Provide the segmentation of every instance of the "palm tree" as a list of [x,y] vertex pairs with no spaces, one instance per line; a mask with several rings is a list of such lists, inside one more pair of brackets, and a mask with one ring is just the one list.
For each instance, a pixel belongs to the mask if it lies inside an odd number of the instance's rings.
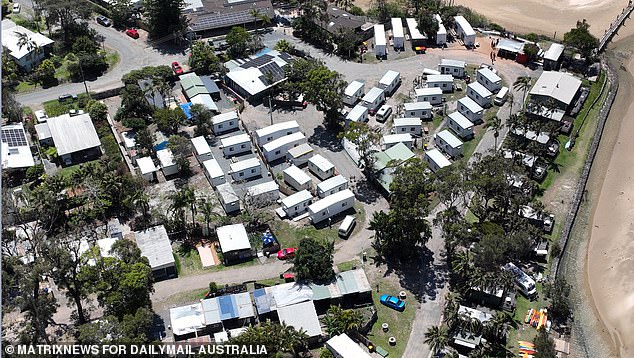
[[503,128],[503,126],[499,117],[497,116],[493,116],[493,117],[489,119],[485,125],[485,128],[490,129],[492,129],[494,132],[495,147],[494,148],[496,152],[497,150],[497,142],[499,135],[499,130]]
[[468,275],[471,268],[471,256],[469,251],[460,251],[455,254],[454,258],[451,263],[452,271],[462,278],[466,278]]
[[497,311],[492,318],[487,321],[484,325],[484,332],[486,336],[488,341],[500,342],[504,337],[505,326],[510,320],[508,314],[503,312]]
[[514,96],[513,95],[511,91],[509,91],[508,94],[508,100],[510,103],[510,108],[509,115],[512,115],[513,113]]
[[444,308],[443,313],[443,320],[451,329],[455,326],[456,321],[458,317],[458,312],[460,304],[461,298],[460,294],[453,292],[451,292],[446,295],[446,299]]
[[207,230],[207,236],[210,232],[210,224],[213,218],[219,215],[214,211],[215,207],[209,197],[205,198],[200,198],[198,201],[198,209],[203,216]]
[[523,110],[525,108],[526,98],[526,94],[529,89],[530,89],[532,82],[532,77],[528,76],[521,76],[516,79],[516,80],[513,85],[514,90],[523,91],[523,97],[522,106]]
[[356,311],[350,309],[346,310],[342,309],[338,306],[331,305],[328,310],[325,319],[328,335],[333,336],[343,333],[347,333],[358,329],[362,321],[361,315]]
[[40,48],[38,44],[26,33],[22,33],[16,31],[14,32],[19,40],[17,44],[20,50],[25,46],[29,53],[28,55],[31,59],[31,60],[39,54]]
[[428,344],[433,352],[437,353],[444,349],[448,345],[449,341],[449,332],[447,326],[441,325],[443,326],[433,326],[428,329],[425,335],[424,343]]
[[189,206],[192,218],[192,225],[196,224],[195,223],[196,209],[196,204],[197,202],[194,188],[193,188],[189,186],[184,186],[181,190],[183,197],[184,203],[185,201],[186,206]]
[[189,204],[185,196],[183,191],[178,191],[169,195],[168,197],[171,201],[170,206],[169,204],[168,212],[175,216],[177,219],[183,223],[185,222],[185,209]]

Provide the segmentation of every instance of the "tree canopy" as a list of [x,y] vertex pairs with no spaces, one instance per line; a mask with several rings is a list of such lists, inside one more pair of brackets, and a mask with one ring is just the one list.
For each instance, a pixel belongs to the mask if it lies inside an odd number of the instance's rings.
[[319,282],[329,282],[334,276],[333,264],[334,246],[334,242],[321,242],[312,238],[305,238],[299,241],[298,249],[295,255],[293,268],[300,279],[307,279]]
[[212,46],[205,42],[201,41],[195,41],[191,50],[191,55],[189,58],[189,64],[192,70],[200,74],[205,75],[214,73],[220,71],[221,67],[220,61],[215,54]]
[[570,31],[564,34],[564,43],[569,46],[575,47],[586,57],[590,55],[593,49],[597,47],[599,43],[598,39],[593,35],[589,31],[590,24],[584,19],[581,21],[577,21],[576,27],[571,29]]
[[182,14],[182,10],[185,6],[185,0],[144,0],[145,15],[148,23],[150,36],[153,38],[158,39],[169,34],[181,32],[185,30],[187,22],[186,17]]

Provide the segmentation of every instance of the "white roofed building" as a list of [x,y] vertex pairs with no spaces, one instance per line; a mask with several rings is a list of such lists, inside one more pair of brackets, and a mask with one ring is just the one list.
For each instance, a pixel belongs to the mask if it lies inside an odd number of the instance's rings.
[[67,165],[84,161],[101,156],[102,152],[100,147],[101,143],[89,114],[86,113],[72,116],[67,114],[47,119],[47,123],[58,154]]
[[436,87],[440,88],[444,92],[451,92],[454,90],[453,83],[453,76],[449,74],[442,74],[438,75],[427,75],[426,86],[429,87]]
[[345,89],[343,99],[344,103],[350,106],[354,106],[364,94],[365,83],[360,81],[351,81]]
[[237,111],[233,111],[224,113],[216,115],[212,119],[212,130],[216,135],[228,132],[229,131],[235,130],[239,128],[239,119]]
[[324,198],[337,192],[344,190],[348,188],[348,180],[342,175],[337,175],[326,180],[320,183],[316,187],[316,191],[319,198]]
[[191,139],[193,150],[196,156],[197,160],[201,163],[205,161],[213,158],[212,152],[210,147],[205,137],[200,135],[199,137],[195,137]]
[[472,99],[481,106],[485,108],[490,107],[492,104],[493,94],[484,86],[478,82],[471,82],[467,87],[467,96]]
[[376,24],[374,27],[374,52],[377,57],[383,57],[387,55],[387,42],[386,38],[384,25],[380,24]]
[[418,136],[422,135],[422,120],[419,118],[395,118],[393,121],[393,125],[392,132],[395,134],[401,134],[408,133],[413,136]]
[[207,160],[202,163],[204,169],[204,173],[210,183],[213,187],[226,183],[225,175],[222,169],[218,163],[216,159],[212,158]]
[[272,141],[267,143],[262,146],[262,152],[267,162],[271,163],[282,158],[286,158],[289,149],[297,146],[301,144],[306,142],[306,136],[301,132],[298,131],[291,134],[282,136]]
[[544,71],[533,86],[529,93],[532,101],[539,102],[542,104],[546,104],[549,100],[553,100],[559,109],[567,110],[577,95],[581,86],[581,80],[567,73],[551,71]]
[[543,55],[543,64],[544,70],[558,70],[561,64],[562,56],[565,49],[564,45],[556,43],[553,43],[549,48]]
[[494,93],[498,91],[502,88],[502,79],[494,72],[488,67],[484,67],[477,70],[476,77],[477,82],[484,86],[490,91]]
[[224,156],[228,157],[252,151],[251,150],[251,140],[248,134],[238,134],[220,139],[220,146],[223,151]]
[[178,166],[174,159],[174,156],[171,150],[167,148],[156,151],[156,154],[160,164],[161,169],[163,173],[166,177],[171,175],[178,174],[179,170]]
[[310,205],[308,209],[310,218],[313,224],[319,223],[354,207],[355,199],[353,192],[348,189],[330,195]]
[[313,197],[311,193],[307,190],[302,190],[287,197],[281,200],[281,206],[287,217],[292,218],[296,216],[304,213],[308,210],[308,206],[311,204]]
[[21,123],[2,126],[1,131],[1,151],[2,169],[6,171],[17,170],[22,170],[35,165],[34,159],[30,147],[23,124]]
[[360,104],[358,104],[347,114],[346,119],[346,121],[355,122],[359,123],[366,122],[369,120],[368,115],[368,108],[367,108]]
[[246,201],[248,205],[252,205],[256,207],[262,207],[267,205],[279,199],[279,186],[274,180],[269,181],[252,186],[247,189],[245,201]]
[[[50,51],[51,45],[54,41],[39,33],[30,30],[22,26],[18,25],[10,19],[2,19],[2,47],[6,50],[8,54],[19,66],[28,71],[35,67],[39,62],[45,58]],[[25,35],[35,46],[33,47],[25,45],[20,46],[20,36]]]
[[174,277],[177,275],[175,261],[172,251],[171,243],[164,225],[160,225],[141,231],[134,233],[136,243],[140,250],[142,256],[147,257],[155,280]]
[[329,161],[325,158],[319,154],[315,154],[313,157],[308,160],[308,166],[309,170],[322,180],[327,179],[334,175],[335,171],[335,166]]
[[461,138],[466,140],[471,139],[474,135],[473,129],[474,125],[472,122],[459,112],[453,112],[448,115],[447,126]]
[[443,74],[448,74],[454,77],[459,78],[463,78],[465,75],[466,62],[465,61],[449,59],[442,59],[438,66],[438,70]]
[[431,119],[433,116],[433,107],[430,102],[409,102],[403,104],[403,108],[404,112],[403,114],[405,117],[414,118]]
[[457,110],[462,114],[474,124],[478,124],[482,123],[483,119],[484,109],[477,103],[469,97],[464,97],[458,100]]
[[393,47],[396,49],[404,49],[405,39],[403,25],[401,18],[391,18],[392,33],[393,41]]
[[410,149],[412,149],[413,143],[413,139],[410,133],[405,133],[403,134],[395,134],[385,135],[382,140],[382,143],[384,147],[384,150],[388,149],[399,143],[402,143]]
[[152,181],[156,179],[156,174],[155,174],[158,170],[152,158],[150,157],[144,157],[142,158],[138,158],[136,161],[140,173],[143,178],[147,181]]
[[372,356],[358,343],[354,341],[344,333],[333,337],[326,341],[325,345],[331,352],[335,357],[342,358],[371,358]]
[[436,35],[436,45],[443,46],[446,44],[447,40],[447,31],[442,21],[442,19],[440,15],[439,14],[435,14],[434,16],[438,24],[438,29]]
[[441,88],[435,87],[427,87],[423,88],[419,88],[415,89],[416,102],[428,102],[433,105],[438,105],[442,103],[443,97],[443,92]]
[[462,156],[463,142],[449,131],[447,130],[443,130],[435,135],[435,143],[438,148],[451,157],[456,158]]
[[414,18],[406,18],[406,23],[410,37],[410,40],[412,44],[412,47],[416,48],[418,46],[423,46],[428,37],[422,34],[418,28],[418,21]]
[[452,164],[447,157],[440,151],[435,148],[429,150],[425,152],[425,156],[424,158],[428,165],[430,169],[434,172],[436,172],[441,169]]
[[238,181],[249,180],[253,178],[260,177],[262,174],[261,168],[261,164],[258,158],[254,157],[243,160],[238,161],[230,164],[230,169],[229,173],[232,177],[234,181]]
[[240,211],[240,202],[239,198],[230,183],[223,183],[216,186],[218,197],[223,208],[227,214],[235,213]]
[[217,228],[216,230],[223,257],[225,264],[231,264],[246,260],[250,260],[253,256],[251,251],[252,249],[247,232],[243,224],[235,224],[231,225],[223,226]]
[[257,144],[260,146],[280,138],[300,131],[298,121],[293,120],[291,121],[281,122],[259,129],[255,131],[255,136],[257,140]]
[[459,37],[463,42],[466,47],[474,47],[475,45],[476,34],[469,22],[462,16],[455,16],[454,18],[456,26],[456,31]]
[[294,189],[299,191],[301,190],[310,189],[312,180],[310,176],[305,172],[301,169],[294,165],[293,165],[283,170],[283,175],[284,181],[290,185]]

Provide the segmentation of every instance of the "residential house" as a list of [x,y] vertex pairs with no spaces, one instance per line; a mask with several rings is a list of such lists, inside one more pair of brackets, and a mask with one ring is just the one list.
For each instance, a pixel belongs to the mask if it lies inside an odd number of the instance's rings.
[[100,140],[89,114],[86,113],[72,116],[67,114],[47,119],[47,123],[58,154],[66,165],[82,162],[100,157],[102,153]]
[[[24,27],[18,25],[10,19],[2,19],[2,44],[3,50],[6,50],[8,55],[17,63],[17,65],[27,71],[31,71],[36,66],[44,59],[51,50],[54,41],[39,33],[30,30]],[[33,45],[24,45],[20,46],[20,37],[25,37]]]
[[199,162],[202,163],[213,158],[212,152],[210,147],[205,137],[203,136],[199,136],[191,139],[194,154]]
[[570,74],[561,72],[549,71],[544,71],[537,80],[529,93],[532,101],[546,106],[550,108],[553,104],[557,108],[566,111],[570,108],[573,101],[577,96],[582,83],[580,79]]
[[300,215],[304,213],[308,210],[308,206],[311,204],[313,197],[311,193],[307,190],[302,190],[287,197],[281,200],[282,209],[286,214],[287,217],[292,218],[296,216]]
[[385,94],[384,90],[377,87],[374,87],[368,91],[362,99],[362,103],[361,104],[369,110],[371,114],[374,114],[379,107],[385,102]]
[[325,158],[319,154],[316,154],[308,160],[308,167],[311,172],[316,175],[319,179],[323,180],[327,179],[331,177],[335,174],[335,166],[329,161]]
[[289,149],[297,146],[301,144],[306,142],[306,138],[304,134],[300,132],[296,132],[289,135],[284,136],[267,143],[262,146],[262,151],[266,160],[270,163],[282,158],[286,158],[286,155]]
[[228,265],[252,259],[253,257],[252,249],[247,232],[243,224],[234,224],[215,228],[222,253],[225,266]]
[[309,189],[311,189],[311,185],[312,181],[311,177],[306,173],[295,165],[292,165],[284,170],[283,171],[283,177],[284,181],[290,185],[294,189],[298,191]]
[[225,175],[222,169],[218,163],[217,160],[212,158],[201,163],[204,169],[204,173],[210,183],[212,187],[216,187],[222,184],[226,183]]
[[167,148],[156,151],[156,154],[162,171],[165,177],[168,177],[176,174],[180,171],[178,165],[175,161],[174,156],[171,150]]
[[563,56],[564,49],[565,49],[564,45],[556,43],[552,43],[548,50],[544,53],[543,58],[543,66],[544,70],[551,70],[555,71],[559,70]]
[[279,187],[275,181],[270,181],[258,184],[257,184],[248,188],[247,191],[245,200],[250,204],[255,206],[260,207],[267,205],[279,199]]
[[227,183],[223,183],[216,186],[217,193],[221,204],[223,208],[228,215],[231,214],[236,213],[240,211],[240,201],[231,184]]
[[368,121],[369,120],[368,115],[368,108],[367,108],[360,104],[358,104],[347,114],[346,118],[346,122],[352,122],[363,123]]
[[140,250],[142,255],[148,259],[155,282],[167,278],[176,277],[177,273],[175,261],[170,240],[164,225],[149,228],[143,231],[135,232],[134,235],[136,243]]
[[258,145],[262,146],[265,144],[280,138],[296,133],[300,131],[298,122],[294,120],[291,121],[281,122],[259,129],[255,131],[255,137]]
[[151,157],[144,157],[142,158],[138,158],[136,161],[139,171],[143,179],[147,181],[152,181],[156,180],[156,172],[159,171]]
[[477,70],[476,77],[477,82],[484,86],[491,92],[495,93],[501,89],[503,85],[502,80],[499,76],[488,67],[484,67]]
[[452,164],[447,157],[439,150],[435,148],[429,150],[425,151],[424,159],[428,165],[430,169],[434,172],[436,172],[441,169]]
[[328,196],[348,188],[348,181],[345,177],[341,175],[337,175],[326,180],[316,185],[316,192],[319,198],[324,198]]
[[433,117],[433,111],[432,113],[433,108],[430,102],[409,102],[403,104],[404,114],[405,117],[414,118],[419,118],[428,120]]
[[402,143],[406,145],[410,150],[413,145],[413,139],[410,133],[405,133],[403,134],[392,134],[383,136],[382,142],[383,142],[384,149],[388,149],[397,144]]
[[24,170],[35,165],[35,162],[29,145],[23,123],[3,125],[1,131],[1,150],[2,170],[9,172],[10,171]]

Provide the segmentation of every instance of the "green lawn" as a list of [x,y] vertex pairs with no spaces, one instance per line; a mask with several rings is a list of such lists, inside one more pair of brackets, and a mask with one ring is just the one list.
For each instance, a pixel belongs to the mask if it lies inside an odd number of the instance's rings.
[[200,274],[208,272],[212,272],[221,271],[229,268],[233,269],[238,267],[249,266],[258,264],[258,260],[256,259],[228,266],[221,264],[205,268],[203,268],[197,248],[195,248],[187,252],[184,252],[178,248],[173,249],[177,271],[179,276],[186,276]]
[[36,85],[30,82],[26,81],[22,81],[16,86],[15,87],[15,91],[18,93],[28,92],[34,90],[36,87]]
[[72,109],[78,109],[78,101],[72,101],[68,100],[68,101],[62,103],[55,99],[56,100],[51,100],[43,103],[44,109],[46,112],[48,117],[55,117],[67,113]]
[[355,260],[357,259],[354,260],[343,262],[337,265],[337,268],[339,272],[343,272],[346,271],[351,270],[355,267],[359,267],[361,265],[360,264],[359,260]]
[[83,165],[87,165],[90,163],[94,163],[98,165],[100,164],[100,160],[93,160],[95,161],[91,161],[83,163],[65,167],[58,171],[56,175],[59,175],[65,178],[68,178],[75,172]]
[[523,323],[528,310],[531,308],[538,309],[544,308],[548,305],[547,301],[543,295],[543,287],[541,283],[537,283],[537,289],[540,294],[537,300],[532,302],[520,294],[518,292],[516,303],[516,309],[513,316],[513,319],[516,325],[516,328],[511,327],[508,332],[507,347],[511,350],[516,353],[518,352],[518,347],[517,340],[533,341],[533,340],[537,332],[535,328]]
[[108,50],[106,56],[106,62],[108,63],[109,69],[109,70],[113,68],[120,60],[120,56],[118,52],[116,51],[112,51]]
[[205,297],[205,296],[208,291],[208,287],[203,289],[198,289],[186,291],[180,291],[169,297],[165,303],[165,305],[177,306],[180,305],[189,304],[197,302]]

